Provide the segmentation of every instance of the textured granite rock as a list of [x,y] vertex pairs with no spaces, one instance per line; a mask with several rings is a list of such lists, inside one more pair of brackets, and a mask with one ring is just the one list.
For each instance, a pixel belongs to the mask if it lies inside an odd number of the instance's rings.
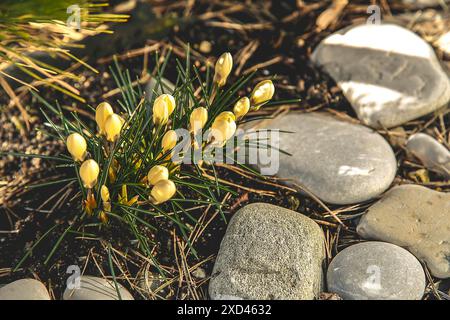
[[143,295],[144,295],[150,299],[167,298],[171,291],[171,287],[167,279],[165,280],[160,274],[156,273],[147,273],[138,278],[137,285]]
[[319,226],[311,219],[299,213],[284,208],[262,203],[254,203],[246,206],[238,211],[233,217],[230,222],[220,248],[209,285],[209,292],[212,299],[255,299],[259,300],[274,299],[313,299],[318,297],[322,287],[324,250],[324,235]]
[[[335,204],[349,204],[369,200],[379,195],[389,187],[395,176],[397,168],[396,160],[392,149],[382,136],[366,127],[337,120],[319,113],[309,114],[289,113],[265,124],[260,128],[277,129],[292,132],[288,133],[280,132],[279,137],[273,136],[270,144],[292,155],[279,154],[279,163],[277,163],[278,157],[273,157],[273,163],[278,164],[277,177],[291,180],[292,185],[299,182],[324,201]],[[261,170],[265,165],[258,164]]]

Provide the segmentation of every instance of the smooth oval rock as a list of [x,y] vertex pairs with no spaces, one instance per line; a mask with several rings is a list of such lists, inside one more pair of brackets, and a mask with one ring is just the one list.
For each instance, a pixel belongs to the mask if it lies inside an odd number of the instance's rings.
[[357,227],[357,233],[364,238],[384,241],[392,243],[407,249],[419,259],[424,261],[432,274],[439,278],[450,278],[450,193],[439,192],[417,185],[401,185],[391,189],[380,200],[370,207],[362,217]]
[[49,294],[44,284],[37,280],[33,279],[21,279],[0,287],[0,300],[50,300]]
[[120,294],[120,298],[116,288],[116,287],[113,281],[102,278],[91,276],[80,276],[80,287],[72,289],[66,288],[63,295],[63,300],[134,300],[133,296],[122,285],[118,284]]
[[360,120],[371,127],[380,128],[397,126],[430,113],[442,107],[448,103],[450,98],[450,82],[447,75],[443,70],[431,46],[416,34],[402,27],[391,24],[365,24],[344,29],[324,39],[315,50],[311,58],[314,63],[324,69],[336,82],[354,109]]
[[348,247],[337,254],[330,264],[328,270],[327,275],[328,291],[336,293],[345,300],[417,300],[422,298],[425,288],[425,274],[419,261],[410,253],[406,250],[393,244],[381,242],[365,242]]
[[[272,147],[276,147],[291,154],[290,156],[280,152],[277,177],[292,180],[292,185],[299,182],[324,201],[335,204],[349,204],[369,200],[379,195],[389,187],[395,176],[397,168],[396,160],[392,149],[382,136],[366,127],[338,120],[320,113],[308,114],[289,113],[270,122],[263,128],[270,129],[277,129],[292,132],[290,133],[280,133],[278,138],[272,135],[270,143]],[[264,170],[264,166],[260,163],[259,168]],[[271,165],[279,159],[274,158]]]
[[242,299],[268,300],[291,299],[297,300],[317,298],[322,288],[322,280],[323,276],[322,265],[324,258],[324,235],[319,226],[311,219],[299,213],[287,209],[264,203],[255,203],[243,207],[232,217],[220,247],[209,286],[209,293],[212,299],[216,300],[229,299],[237,300]]
[[435,139],[427,134],[422,133],[418,133],[411,136],[408,140],[406,145],[406,149],[423,163],[424,166],[432,170],[437,172],[446,177],[450,178],[450,151],[446,147],[441,144]]

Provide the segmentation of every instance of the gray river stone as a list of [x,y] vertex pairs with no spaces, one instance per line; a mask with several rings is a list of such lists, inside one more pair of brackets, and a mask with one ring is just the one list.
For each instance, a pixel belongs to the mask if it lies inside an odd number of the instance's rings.
[[443,70],[431,46],[416,34],[402,27],[391,24],[364,24],[343,29],[325,38],[315,50],[312,56],[312,61],[331,75],[353,107],[360,120],[371,127],[380,128],[388,128],[397,126],[430,113],[446,105],[450,98],[450,82],[447,75]]
[[246,206],[238,211],[233,217],[230,222],[220,248],[214,267],[209,286],[209,294],[213,300],[230,299],[236,300],[243,299],[269,300],[292,299],[307,300],[317,298],[322,288],[323,273],[322,266],[325,255],[323,231],[313,220],[297,212],[273,205],[261,203],[254,203]]
[[275,167],[278,178],[289,179],[288,184],[300,183],[325,202],[336,204],[349,204],[369,200],[379,195],[389,187],[395,177],[397,165],[393,150],[382,136],[367,127],[337,120],[319,113],[309,114],[288,113],[288,114],[275,119],[260,128],[285,130],[292,133],[280,133],[278,138],[273,134],[270,142],[271,146],[276,146],[292,155],[280,153],[278,163],[278,157],[274,157],[270,165],[263,165],[261,159],[258,166],[264,174],[264,167]]
[[422,298],[425,288],[425,273],[419,261],[410,253],[406,250],[400,247],[389,243],[379,242],[365,242],[348,247],[342,251],[333,259],[328,268],[327,275],[328,291],[336,293],[342,298],[346,300],[417,300]]
[[383,198],[370,207],[367,212],[361,219],[357,227],[357,233],[364,238],[384,241],[392,243],[405,248],[415,255],[418,259],[423,260],[434,276],[441,278],[450,278],[450,193],[439,192],[417,185],[401,185],[393,188],[386,193]]

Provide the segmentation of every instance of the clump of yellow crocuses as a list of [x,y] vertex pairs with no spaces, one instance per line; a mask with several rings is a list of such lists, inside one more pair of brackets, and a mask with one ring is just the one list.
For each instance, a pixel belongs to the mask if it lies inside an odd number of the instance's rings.
[[[123,116],[119,115],[108,102],[99,103],[95,111],[95,119],[98,131],[95,139],[94,134],[84,128],[67,136],[66,143],[69,152],[79,169],[79,174],[83,187],[87,189],[87,197],[84,201],[85,211],[90,214],[98,207],[98,218],[106,224],[114,202],[108,186],[115,190],[121,189],[117,202],[122,205],[130,206],[148,202],[144,199],[138,200],[141,194],[136,194],[128,202],[128,182],[123,182],[124,176],[136,177],[137,181],[128,181],[132,185],[148,188],[148,201],[155,205],[163,204],[173,198],[177,191],[176,183],[181,164],[171,158],[178,141],[184,139],[184,136],[178,136],[176,129],[182,129],[180,120],[185,121],[190,138],[195,137],[192,146],[198,151],[206,146],[223,147],[236,133],[238,122],[246,116],[250,110],[257,110],[272,99],[275,89],[271,80],[265,80],[258,83],[249,96],[238,97],[231,106],[221,105],[220,112],[215,111],[216,99],[223,99],[226,85],[233,69],[233,58],[229,52],[225,52],[217,59],[209,95],[195,103],[193,95],[187,99],[181,95],[164,93],[156,97],[152,103],[151,113],[137,120],[150,126],[150,131],[140,131],[133,119],[134,113],[129,113]],[[116,153],[126,152],[123,145],[134,146],[136,142],[136,147],[127,155],[127,159],[116,157]],[[149,132],[151,136],[125,136],[131,130],[138,132]],[[145,172],[141,171],[142,167],[149,165],[148,158],[155,163]],[[102,167],[108,162],[107,168],[101,168],[93,158],[100,160]],[[148,141],[161,146],[155,151]],[[203,130],[207,141],[197,141],[200,134],[203,139]],[[101,186],[97,186],[100,176],[104,179]],[[107,171],[106,177],[100,175],[101,169]],[[128,170],[125,175],[121,172],[124,168]],[[189,109],[193,101],[196,106]],[[89,152],[88,147],[96,149]],[[128,120],[126,127],[124,117]],[[110,161],[102,161],[110,157]],[[147,104],[144,108],[149,109]],[[98,195],[94,196],[95,191]]]

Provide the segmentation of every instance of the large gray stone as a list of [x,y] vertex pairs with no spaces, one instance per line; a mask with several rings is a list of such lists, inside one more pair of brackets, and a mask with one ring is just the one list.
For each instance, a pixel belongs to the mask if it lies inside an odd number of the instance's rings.
[[264,203],[256,203],[248,205],[237,212],[231,220],[220,248],[209,285],[209,293],[212,299],[255,299],[259,300],[274,299],[313,299],[318,297],[322,287],[322,263],[324,259],[324,235],[319,226],[311,219],[299,213],[287,209]]
[[402,27],[390,24],[365,24],[344,29],[324,39],[314,52],[312,58],[313,62],[320,66],[333,77],[356,112],[360,120],[372,127],[394,127],[432,112],[446,105],[450,98],[450,82],[446,74],[443,70],[431,46],[414,33]]
[[357,233],[364,238],[385,241],[404,247],[421,260],[425,262],[433,275],[440,278],[450,278],[450,193],[438,192],[418,185],[403,185],[395,187],[385,194],[382,199],[370,207],[367,212],[361,219],[357,227]]
[[21,279],[0,287],[0,300],[50,300],[49,294],[44,284],[34,279]]
[[333,259],[328,268],[327,275],[328,291],[336,293],[345,300],[417,300],[422,298],[425,288],[425,274],[419,261],[410,253],[406,250],[402,248],[392,244],[381,242],[365,242],[348,247],[342,251]]
[[408,140],[406,145],[406,149],[421,161],[424,165],[424,166],[449,178],[450,178],[450,151],[436,140],[432,137],[426,134],[422,133],[418,133],[411,136]]
[[[389,187],[395,177],[397,165],[393,150],[381,135],[366,127],[337,120],[319,113],[307,114],[289,113],[270,122],[264,128],[285,130],[293,133],[280,133],[279,138],[273,137],[271,144],[292,155],[279,154],[279,169],[277,174],[279,178],[288,179],[294,183],[299,182],[321,199],[327,202],[337,204],[349,204],[369,200],[379,195]],[[265,167],[259,164],[260,169]]]
[[80,283],[80,287],[72,289],[66,288],[63,295],[63,300],[130,300],[134,300],[133,296],[125,289],[122,285],[118,284],[120,295],[120,299],[113,281],[102,278],[90,276],[81,276]]

